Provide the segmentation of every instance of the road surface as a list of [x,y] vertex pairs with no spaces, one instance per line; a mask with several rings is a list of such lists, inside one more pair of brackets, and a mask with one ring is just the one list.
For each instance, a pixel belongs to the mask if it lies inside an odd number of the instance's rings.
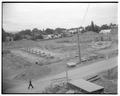
[[[68,72],[69,78],[73,80],[75,79],[79,79],[89,75],[101,72],[105,70],[111,69],[112,68],[116,66],[117,66],[117,57],[113,57],[115,58],[111,58],[103,61],[97,62],[96,62],[92,64],[77,68],[73,70],[71,70]],[[9,89],[8,88],[7,93],[41,93],[44,89],[50,85],[51,81],[51,80],[63,77],[65,77],[66,73],[65,75],[65,72],[62,73],[54,76],[44,78],[42,79],[36,80],[38,81],[33,81],[34,89],[30,89],[30,90],[27,89],[28,85],[28,82],[23,83],[25,84],[20,84],[20,86],[17,86],[11,89]]]

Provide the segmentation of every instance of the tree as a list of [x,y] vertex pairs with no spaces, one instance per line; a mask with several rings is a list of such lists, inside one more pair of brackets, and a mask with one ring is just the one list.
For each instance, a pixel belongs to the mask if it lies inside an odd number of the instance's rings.
[[22,39],[24,38],[25,40],[26,36],[32,36],[32,33],[30,29],[25,29],[27,30],[21,30],[20,33],[19,31],[17,35],[20,35],[16,37],[18,37]]
[[93,21],[91,21],[91,25],[89,25],[85,27],[85,31],[91,31],[99,33],[97,32],[99,32],[101,28],[97,25],[95,25]]
[[36,34],[40,32],[39,31],[37,28],[34,28],[32,31],[32,39],[35,40],[36,38]]
[[89,31],[95,31],[95,28],[94,23],[95,22],[91,21],[91,30]]
[[91,25],[86,26],[85,29],[87,31],[95,31],[95,28],[94,23],[95,22],[91,21]]
[[113,26],[118,26],[116,24],[110,23],[109,26],[109,28],[113,28]]
[[39,29],[35,28],[31,31],[34,33],[38,33],[39,31]]
[[36,37],[35,39],[43,39],[43,37],[41,34],[37,36]]
[[102,30],[106,29],[110,29],[110,28],[107,24],[103,24],[105,25],[102,25],[100,29]]
[[30,29],[26,29],[24,32],[25,35],[31,35],[31,33],[32,33]]
[[55,33],[59,34],[64,33],[62,32],[67,29],[62,28],[56,28],[55,31]]
[[2,41],[4,42],[6,39],[6,33],[4,29],[2,27]]
[[2,42],[6,41],[6,37],[10,36],[9,37],[13,36],[13,34],[9,33],[7,33],[2,27]]
[[100,27],[96,25],[94,27],[94,32],[95,32],[99,33],[100,29]]
[[91,31],[92,30],[90,25],[89,25],[85,27],[85,31]]
[[45,31],[46,34],[54,34],[54,30],[53,29],[47,28]]
[[14,36],[14,40],[16,41],[17,40],[21,40],[22,38],[22,36],[18,33],[17,32]]
[[25,29],[27,30],[23,30],[18,33],[21,35],[31,35],[31,30],[29,29]]

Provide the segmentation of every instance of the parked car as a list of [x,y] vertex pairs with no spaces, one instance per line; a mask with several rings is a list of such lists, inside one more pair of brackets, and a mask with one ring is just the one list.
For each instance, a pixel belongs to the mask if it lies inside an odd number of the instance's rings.
[[88,57],[86,56],[85,56],[81,58],[81,61],[84,62],[88,61]]
[[74,67],[78,64],[75,62],[68,62],[67,65],[69,67]]

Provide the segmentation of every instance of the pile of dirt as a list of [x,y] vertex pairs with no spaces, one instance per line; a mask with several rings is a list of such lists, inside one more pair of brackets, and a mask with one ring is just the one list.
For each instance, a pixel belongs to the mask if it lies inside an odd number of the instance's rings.
[[92,46],[90,47],[97,49],[103,49],[111,47],[112,43],[113,42],[105,41],[98,41],[100,42],[95,42],[93,43],[92,41]]

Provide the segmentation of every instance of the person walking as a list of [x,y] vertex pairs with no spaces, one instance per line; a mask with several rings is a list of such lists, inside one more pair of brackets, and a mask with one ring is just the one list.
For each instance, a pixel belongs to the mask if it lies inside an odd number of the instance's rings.
[[29,84],[28,89],[29,89],[31,88],[29,87],[34,88],[32,84],[32,82],[33,81],[29,80]]

